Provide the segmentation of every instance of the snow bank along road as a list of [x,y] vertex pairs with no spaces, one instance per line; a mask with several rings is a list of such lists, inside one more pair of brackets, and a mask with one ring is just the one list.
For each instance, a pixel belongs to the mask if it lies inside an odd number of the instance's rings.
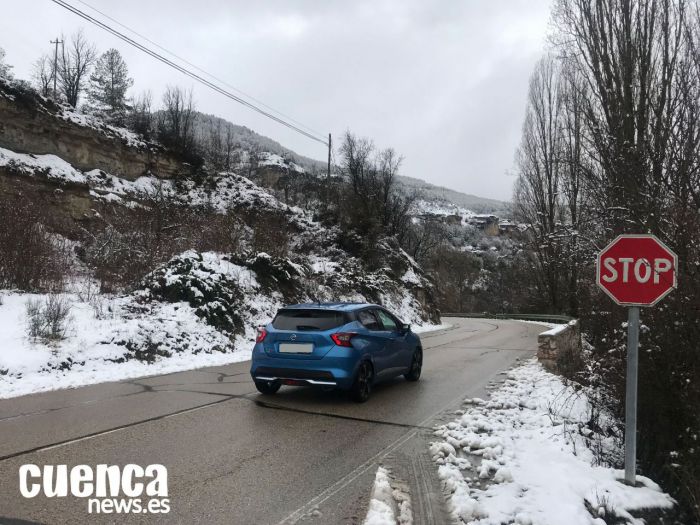
[[[447,319],[453,328],[422,335],[425,352],[423,375],[417,384],[399,379],[377,386],[368,404],[356,405],[340,394],[285,386],[275,397],[260,397],[250,379],[247,362],[230,365],[0,400],[0,523],[98,523],[102,522],[271,524],[284,523],[362,523],[378,464],[386,465],[409,486],[415,523],[449,523],[449,517],[427,443],[435,440],[432,426],[454,419],[454,411],[465,397],[485,396],[487,385],[518,360],[533,355],[540,326],[515,321],[472,319]],[[22,464],[51,465],[122,465],[161,464],[167,466],[170,514],[88,514],[86,499],[73,497],[47,498],[42,494],[29,500],[20,495],[18,469]]]

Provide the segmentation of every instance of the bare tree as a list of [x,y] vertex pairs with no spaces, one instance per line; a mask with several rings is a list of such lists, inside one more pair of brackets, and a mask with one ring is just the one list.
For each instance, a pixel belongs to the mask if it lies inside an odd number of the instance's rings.
[[61,91],[67,103],[76,108],[81,95],[85,89],[85,85],[91,68],[96,61],[97,53],[95,46],[87,41],[81,29],[73,35],[63,48],[59,58],[58,71],[58,78]]
[[232,126],[227,123],[224,139],[224,168],[226,171],[230,171],[234,164],[238,162],[237,147],[238,146],[235,140]]
[[565,241],[563,259],[566,263],[568,276],[568,312],[575,317],[579,315],[579,297],[581,289],[579,283],[579,269],[590,256],[594,247],[587,243],[581,243],[582,234],[586,238],[595,226],[591,220],[588,202],[590,189],[586,184],[587,174],[593,169],[586,146],[588,137],[584,124],[585,84],[580,73],[565,61],[560,68],[561,93],[564,107],[561,128],[563,136],[561,156],[562,184],[562,195],[566,216],[562,226]]
[[130,129],[148,139],[151,135],[153,126],[152,101],[152,95],[149,90],[136,97],[132,101],[130,110],[127,117],[127,123]]
[[661,196],[671,137],[678,101],[674,88],[679,70],[677,66],[685,47],[684,29],[686,18],[686,2],[682,0],[645,0],[617,2],[606,0],[557,0],[555,8],[555,20],[559,33],[560,48],[584,75],[589,95],[586,101],[586,124],[602,170],[597,173],[602,176],[594,185],[603,190],[601,196],[607,201],[603,207],[608,210],[607,223],[616,233],[622,232],[631,225],[655,229],[659,217],[653,213],[654,204]]
[[33,65],[32,78],[35,87],[43,97],[50,97],[52,93],[52,84],[54,76],[53,61],[49,56],[45,54],[40,57]]
[[247,169],[247,177],[250,179],[257,169],[260,160],[260,156],[262,152],[260,145],[256,144],[250,144],[252,145],[248,148],[246,165]]
[[415,197],[399,191],[396,180],[402,159],[391,149],[376,151],[373,143],[365,138],[359,138],[349,132],[345,132],[340,147],[341,164],[339,169],[347,181],[350,191],[339,200],[339,220],[350,230],[361,232],[367,247],[372,246],[381,235],[393,237],[402,245],[407,245],[410,225],[409,211]]
[[216,119],[216,123],[213,119],[209,121],[205,143],[206,156],[208,161],[214,169],[219,170],[225,169],[224,146],[224,141],[222,129],[222,122],[220,119]]
[[195,115],[195,106],[192,90],[185,90],[179,87],[168,86],[163,96],[163,109],[160,113],[158,124],[158,134],[160,142],[186,157],[195,153],[194,121]]
[[406,246],[406,250],[419,264],[423,264],[427,262],[429,257],[434,254],[435,250],[443,244],[447,239],[448,235],[445,227],[442,221],[428,218],[419,221],[410,229]]
[[531,226],[531,248],[537,257],[538,267],[537,274],[542,290],[548,294],[552,307],[557,311],[561,306],[560,287],[562,271],[561,244],[558,239],[562,224],[565,220],[562,197],[563,177],[562,153],[564,149],[563,116],[563,97],[561,92],[560,73],[557,63],[552,57],[545,57],[537,65],[530,81],[527,110],[523,129],[522,142],[516,158],[519,175],[516,187],[515,199],[516,207],[520,219]]

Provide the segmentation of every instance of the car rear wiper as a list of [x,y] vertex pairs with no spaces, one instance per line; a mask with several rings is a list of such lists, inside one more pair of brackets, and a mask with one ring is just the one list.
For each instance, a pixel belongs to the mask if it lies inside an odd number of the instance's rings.
[[308,325],[298,325],[297,324],[296,329],[300,331],[318,331],[319,327]]

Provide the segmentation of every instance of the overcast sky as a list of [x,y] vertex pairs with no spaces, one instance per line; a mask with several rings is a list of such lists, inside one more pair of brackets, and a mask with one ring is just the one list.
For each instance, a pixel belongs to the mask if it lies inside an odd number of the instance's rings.
[[[312,0],[210,0],[197,2],[178,0],[85,0],[90,5],[216,76],[317,131],[339,137],[346,129],[373,139],[378,147],[392,147],[405,157],[402,174],[484,197],[511,199],[513,156],[518,144],[530,71],[544,50],[549,18],[550,0],[350,0],[336,1]],[[81,28],[101,52],[113,46],[123,53],[135,82],[132,94],[150,89],[157,101],[168,83],[194,88],[198,109],[246,126],[302,154],[325,160],[325,147],[291,131],[214,92],[131,47],[48,0],[27,0],[20,2],[4,2],[0,26],[0,42],[18,77],[29,78],[33,61],[43,53],[53,52],[49,41],[62,33],[68,35]],[[67,0],[80,9],[91,12],[80,0]]]

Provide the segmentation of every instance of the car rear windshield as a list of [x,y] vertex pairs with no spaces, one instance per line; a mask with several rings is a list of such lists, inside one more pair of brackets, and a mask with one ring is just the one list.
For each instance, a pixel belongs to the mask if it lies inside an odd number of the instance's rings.
[[307,331],[323,331],[339,327],[346,323],[345,317],[343,313],[334,311],[312,310],[298,310],[283,310],[278,312],[271,325],[276,329],[284,330]]

